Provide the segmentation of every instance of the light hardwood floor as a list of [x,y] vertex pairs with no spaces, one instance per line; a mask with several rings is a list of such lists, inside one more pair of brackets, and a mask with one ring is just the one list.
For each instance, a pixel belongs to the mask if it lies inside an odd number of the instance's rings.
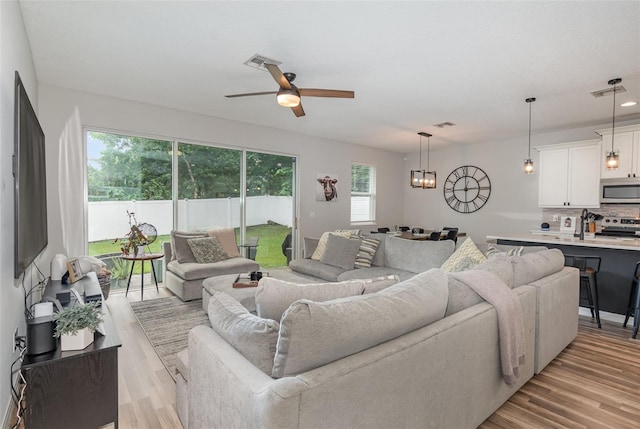
[[[580,317],[578,338],[538,375],[532,379],[506,403],[481,425],[481,429],[554,428],[640,428],[640,340],[632,340],[630,328],[622,329],[620,325],[605,321],[601,330],[588,318]],[[123,344],[119,352],[119,428],[182,429],[176,413],[175,402],[175,384],[146,338],[127,302],[140,300],[139,292],[130,292],[128,298],[121,294],[112,294],[107,302]],[[159,293],[149,287],[145,289],[145,300],[172,295],[168,290],[161,288]]]

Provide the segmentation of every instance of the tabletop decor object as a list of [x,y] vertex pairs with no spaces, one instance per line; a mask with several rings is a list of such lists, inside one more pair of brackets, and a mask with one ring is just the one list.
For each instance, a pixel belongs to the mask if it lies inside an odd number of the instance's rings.
[[94,331],[99,327],[102,322],[102,314],[98,307],[99,301],[95,301],[87,304],[82,304],[72,305],[57,313],[53,316],[56,326],[54,336],[61,337],[61,348],[63,351],[74,350],[82,350],[92,343],[94,339]]

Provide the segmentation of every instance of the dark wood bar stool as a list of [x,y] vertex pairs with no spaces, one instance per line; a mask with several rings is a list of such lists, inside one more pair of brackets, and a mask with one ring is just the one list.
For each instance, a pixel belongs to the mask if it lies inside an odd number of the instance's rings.
[[599,311],[599,301],[597,279],[597,274],[600,268],[601,260],[600,256],[586,255],[573,255],[565,254],[565,266],[571,266],[579,269],[580,273],[580,290],[582,291],[584,286],[586,300],[591,311],[592,318],[595,318],[599,329],[601,326]]
[[636,339],[640,323],[640,262],[637,262],[630,292],[628,304],[623,327],[626,328],[628,320],[630,316],[634,316],[634,324],[631,338]]

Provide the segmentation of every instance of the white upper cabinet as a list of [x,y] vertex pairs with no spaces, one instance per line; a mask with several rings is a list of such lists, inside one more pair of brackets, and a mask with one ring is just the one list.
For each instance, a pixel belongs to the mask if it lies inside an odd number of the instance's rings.
[[605,163],[606,155],[611,152],[612,144],[612,136],[611,129],[597,130],[596,132],[602,136],[602,156],[600,169],[602,178],[617,178],[640,177],[640,125],[635,125],[616,128],[613,143],[614,152],[619,155],[619,167],[614,170],[608,170]]
[[594,208],[599,207],[599,192],[601,147],[599,139],[539,147],[535,148],[540,151],[539,164],[539,207],[559,207]]

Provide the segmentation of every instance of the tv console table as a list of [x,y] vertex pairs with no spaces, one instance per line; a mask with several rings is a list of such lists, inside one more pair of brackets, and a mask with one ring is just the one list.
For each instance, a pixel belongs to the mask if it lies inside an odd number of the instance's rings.
[[[22,370],[26,383],[26,398],[25,425],[26,429],[53,428],[96,428],[111,423],[118,429],[118,348],[121,342],[105,303],[102,304],[105,336],[96,332],[93,343],[83,350],[75,351],[60,351],[60,340],[55,351],[39,355],[26,355],[22,365]],[[84,278],[71,285],[63,284],[59,281],[50,281],[42,295],[55,297],[57,293],[67,291],[73,286],[82,286],[81,282],[98,281],[93,278]]]

